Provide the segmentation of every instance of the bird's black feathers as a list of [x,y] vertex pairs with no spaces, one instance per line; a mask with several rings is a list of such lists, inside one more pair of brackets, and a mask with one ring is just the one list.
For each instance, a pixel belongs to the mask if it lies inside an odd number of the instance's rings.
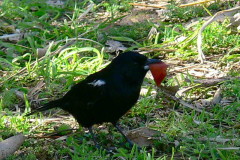
[[106,122],[110,122],[116,126],[119,131],[116,122],[136,103],[139,96],[142,83],[145,76],[149,68],[148,65],[151,63],[156,63],[160,60],[153,60],[149,61],[147,57],[136,52],[127,52],[121,54],[114,59],[112,61],[107,67],[89,76],[85,79],[72,87],[63,97],[57,100],[48,103],[39,108],[28,115],[41,111],[47,110],[56,107],[58,107],[68,112],[73,115],[80,125],[87,127],[91,130],[92,125],[101,123]]

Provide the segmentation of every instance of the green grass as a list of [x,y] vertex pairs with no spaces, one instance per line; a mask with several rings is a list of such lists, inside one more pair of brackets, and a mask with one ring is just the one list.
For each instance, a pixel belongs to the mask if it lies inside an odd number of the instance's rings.
[[[154,81],[146,78],[143,86],[148,92],[141,96],[137,104],[121,119],[120,123],[126,131],[145,126],[160,132],[154,138],[152,147],[145,147],[140,151],[125,144],[124,138],[109,124],[104,124],[99,128],[95,126],[95,131],[101,144],[106,147],[116,147],[112,154],[108,153],[104,150],[98,150],[94,146],[89,133],[63,112],[52,111],[51,119],[59,115],[65,118],[61,121],[54,121],[46,122],[47,115],[39,114],[29,117],[24,117],[25,113],[35,107],[62,96],[76,83],[91,74],[105,67],[113,57],[103,50],[106,41],[110,39],[120,41],[127,46],[129,50],[134,48],[165,49],[174,49],[175,51],[168,53],[157,51],[145,54],[150,57],[157,57],[164,54],[166,59],[176,59],[180,65],[195,61],[197,55],[196,42],[196,33],[204,23],[200,17],[215,13],[219,8],[225,9],[234,6],[230,2],[222,3],[215,3],[208,7],[176,8],[174,4],[169,7],[169,21],[163,22],[159,19],[159,26],[150,21],[140,22],[130,26],[116,25],[114,24],[132,10],[128,0],[118,1],[113,0],[107,1],[92,1],[95,5],[92,11],[86,15],[85,19],[77,19],[87,8],[90,1],[85,0],[80,2],[68,1],[61,7],[47,5],[44,0],[23,1],[11,0],[4,0],[0,7],[0,35],[13,33],[16,29],[20,29],[22,33],[31,33],[18,41],[10,41],[0,40],[0,118],[0,141],[19,133],[30,136],[23,144],[17,152],[6,159],[76,159],[120,159],[141,159],[145,160],[186,159],[218,159],[235,160],[240,159],[240,151],[231,149],[230,147],[240,147],[239,109],[240,103],[240,78],[231,79],[214,86],[194,88],[181,98],[191,104],[195,103],[199,99],[211,99],[218,87],[222,89],[222,97],[230,103],[205,106],[201,109],[214,114],[211,116],[206,113],[199,113],[187,108],[167,97],[154,87]],[[233,33],[227,26],[230,22],[226,19],[223,23],[215,22],[208,26],[203,33],[203,51],[207,57],[216,56],[221,58],[211,60],[215,63],[214,68],[227,72],[228,76],[239,77],[239,53],[240,47],[239,34]],[[186,74],[169,73],[168,79],[162,84],[169,87],[173,86],[188,87],[197,84],[180,80],[185,77],[193,81],[199,78]],[[58,125],[80,129],[71,133],[66,140],[60,140],[33,138],[55,132]],[[77,38],[80,34],[85,34],[73,44],[55,55],[51,55],[72,38]],[[187,30],[184,23],[188,21],[194,18],[199,18],[199,22]],[[148,34],[153,26],[158,32],[149,39]],[[44,58],[40,59],[38,52],[39,48],[46,51]],[[183,36],[187,39],[177,44],[175,39]],[[99,17],[98,14],[107,12],[108,17]],[[18,72],[25,67],[25,72]]]

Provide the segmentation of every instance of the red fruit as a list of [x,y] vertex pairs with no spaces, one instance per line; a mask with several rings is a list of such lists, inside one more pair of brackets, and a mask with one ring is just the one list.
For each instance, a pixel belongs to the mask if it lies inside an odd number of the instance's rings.
[[167,74],[167,69],[168,65],[163,62],[159,62],[159,63],[150,64],[150,66],[149,64],[150,70],[153,76],[154,80],[155,81],[157,86],[160,86],[161,82],[163,81]]

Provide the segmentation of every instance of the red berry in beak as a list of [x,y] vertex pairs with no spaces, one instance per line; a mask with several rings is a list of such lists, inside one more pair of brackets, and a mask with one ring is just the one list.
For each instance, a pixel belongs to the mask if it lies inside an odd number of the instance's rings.
[[167,74],[167,69],[168,65],[163,62],[157,62],[159,63],[149,64],[150,70],[153,76],[154,80],[155,81],[157,86],[160,86],[161,82],[163,81]]

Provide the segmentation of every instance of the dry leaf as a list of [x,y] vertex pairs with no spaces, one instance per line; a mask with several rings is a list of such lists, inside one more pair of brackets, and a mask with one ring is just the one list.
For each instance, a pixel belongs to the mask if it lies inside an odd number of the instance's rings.
[[159,133],[161,132],[151,129],[150,129],[146,127],[143,127],[139,128],[132,130],[127,133],[127,137],[130,139],[139,146],[151,146],[153,143],[154,136],[161,134]]

